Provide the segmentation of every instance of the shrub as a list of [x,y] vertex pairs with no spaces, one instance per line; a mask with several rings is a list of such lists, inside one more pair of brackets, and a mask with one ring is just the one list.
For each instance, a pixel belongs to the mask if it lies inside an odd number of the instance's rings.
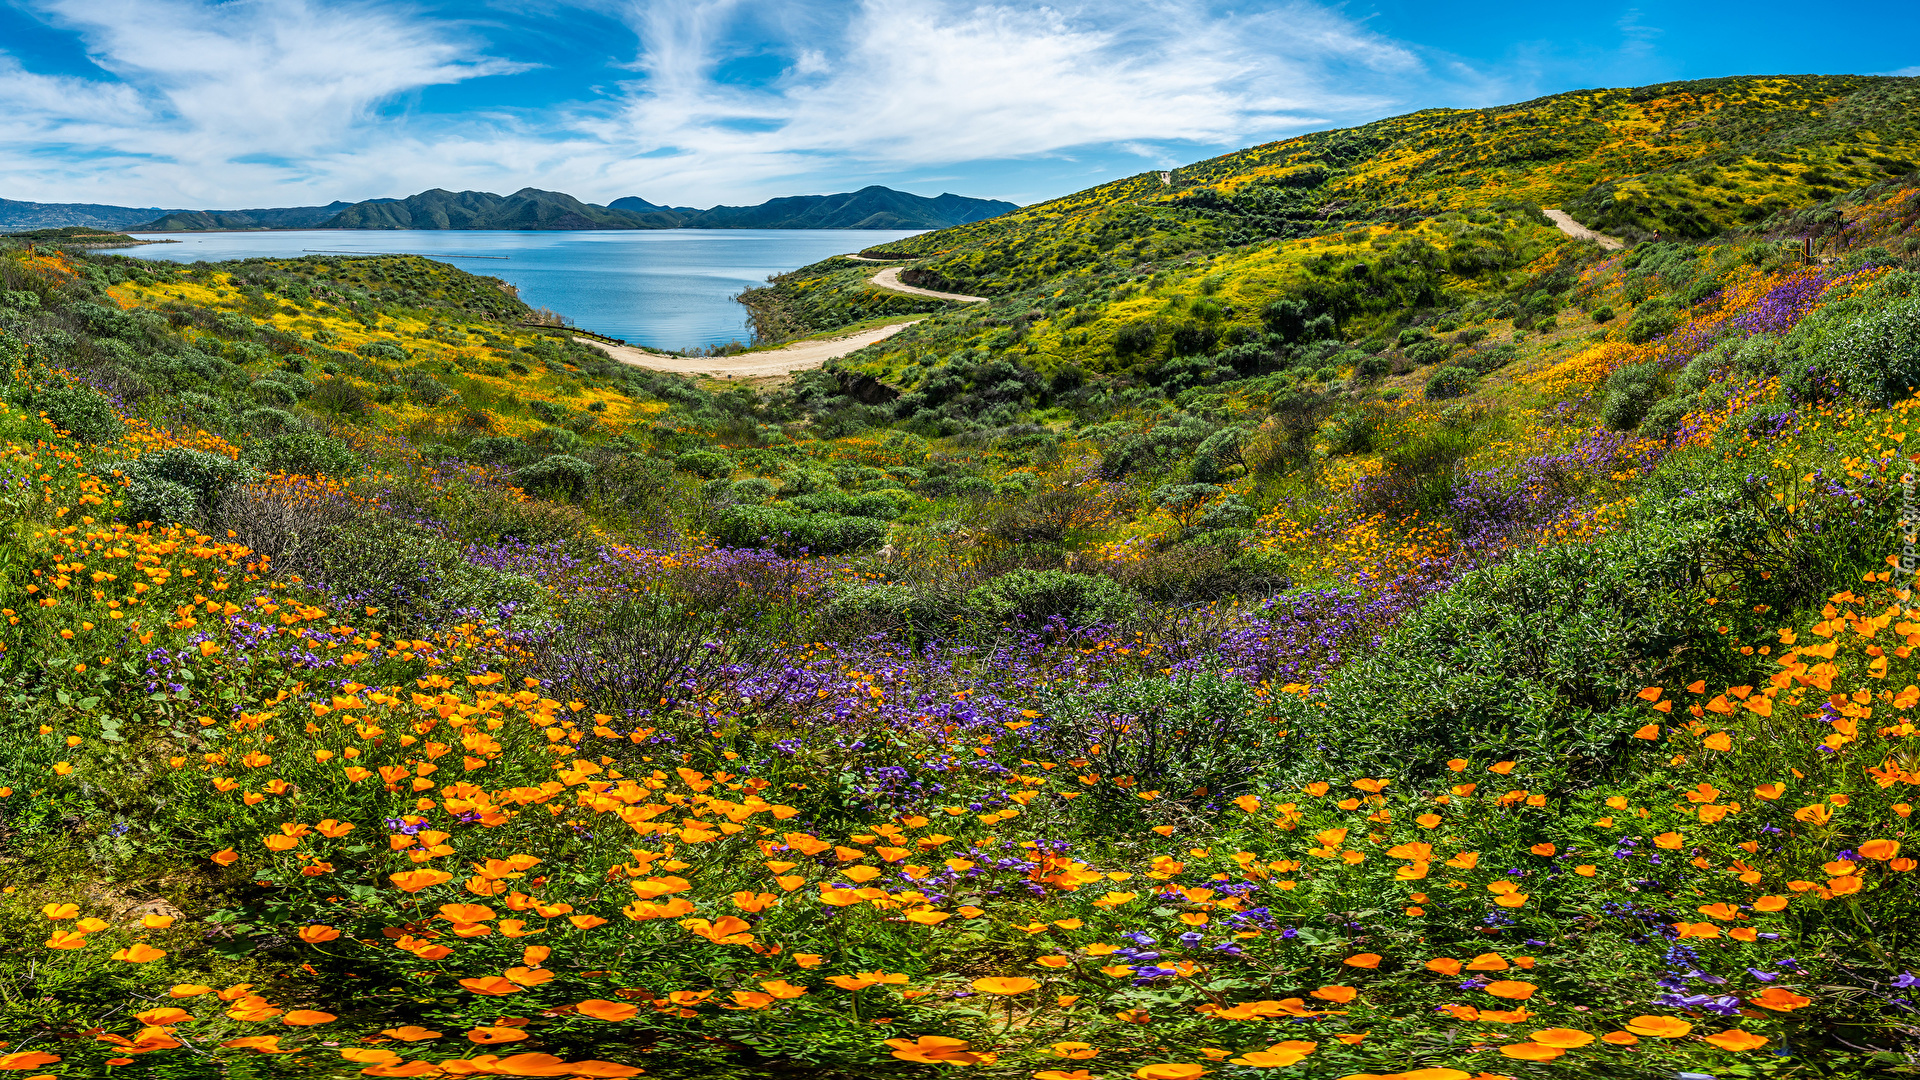
[[80,442],[96,444],[116,440],[124,434],[125,428],[107,398],[87,386],[67,385],[37,390],[27,402],[28,408],[45,413],[48,420]]
[[1602,422],[1615,431],[1629,431],[1637,429],[1661,391],[1661,371],[1657,362],[1648,361],[1621,367],[1609,376],[1601,412]]
[[281,409],[268,407],[259,407],[246,410],[238,419],[242,430],[248,433],[265,436],[270,436],[300,429],[300,423],[294,415]]
[[1662,301],[1649,301],[1639,307],[1623,333],[1625,340],[1633,344],[1644,344],[1673,330],[1678,324],[1680,316],[1672,306]]
[[372,341],[360,345],[356,351],[361,357],[403,364],[408,358],[407,352],[397,345],[385,342]]
[[493,617],[508,607],[531,614],[542,601],[543,591],[529,578],[469,563],[458,545],[423,530],[399,527],[391,516],[371,517],[330,528],[318,550],[308,557],[310,576],[342,602],[379,608],[386,619],[402,628],[442,626],[467,619],[476,611]]
[[772,481],[762,477],[749,477],[733,483],[729,490],[730,497],[736,502],[752,504],[763,504],[771,500],[776,493],[776,488]]
[[878,492],[862,493],[856,495],[835,491],[799,496],[786,500],[790,508],[809,512],[872,518],[884,521],[891,520],[899,516],[899,508],[894,499]]
[[880,634],[899,634],[914,643],[930,640],[952,628],[955,605],[935,588],[909,584],[857,581],[835,587],[834,595],[819,615],[821,628],[831,636],[845,639]]
[[1826,338],[1817,357],[1849,393],[1866,400],[1883,403],[1904,399],[1920,384],[1920,299],[1910,299],[1858,317]]
[[871,518],[822,513],[818,514],[796,513],[779,507],[734,505],[719,512],[710,531],[716,542],[726,547],[749,548],[764,547],[789,556],[804,551],[815,554],[835,554],[877,545],[886,535],[888,527],[885,522]]
[[361,415],[367,410],[368,402],[365,394],[356,383],[341,377],[331,377],[317,384],[310,398],[310,402],[314,407],[349,417]]
[[337,478],[351,476],[359,471],[362,463],[345,443],[338,439],[303,430],[291,430],[248,443],[243,456],[246,461],[265,472],[298,475],[323,475]]
[[1428,400],[1441,400],[1462,396],[1472,391],[1477,385],[1478,377],[1471,368],[1455,365],[1448,365],[1435,370],[1426,383],[1424,394]]
[[298,399],[293,390],[280,382],[261,378],[252,383],[250,388],[255,398],[263,404],[269,406],[282,406],[294,404]]
[[1138,675],[1092,690],[1048,694],[1043,704],[1048,720],[1037,738],[1051,757],[1068,758],[1095,744],[1101,745],[1100,766],[1112,774],[1133,777],[1134,788],[1100,784],[1072,803],[1071,812],[1095,830],[1132,833],[1140,829],[1150,806],[1132,791],[1158,791],[1170,800],[1191,802],[1194,809],[1227,801],[1246,791],[1275,761],[1282,737],[1259,690],[1252,682],[1209,672],[1166,675]]
[[1646,434],[1665,438],[1677,431],[1686,414],[1695,407],[1698,398],[1693,394],[1679,394],[1658,400],[1649,408],[1638,429]]
[[1422,366],[1441,363],[1447,360],[1453,352],[1453,346],[1437,339],[1426,339],[1404,349],[1406,356],[1416,364]]
[[676,467],[707,479],[719,478],[730,473],[733,468],[733,462],[726,455],[710,450],[691,450],[679,455],[675,460]]
[[203,528],[226,496],[252,472],[249,467],[219,454],[173,447],[107,467],[120,472],[128,481],[126,500],[119,517],[126,522],[150,521],[162,526],[176,524]]
[[536,452],[520,439],[510,436],[495,436],[475,439],[466,447],[465,456],[472,460],[494,464],[516,466],[531,459]]
[[[1645,685],[1680,685],[1699,676],[1726,686],[1756,674],[1732,643],[1767,634],[1777,616],[1751,614],[1752,604],[1786,606],[1825,593],[1824,585],[1861,570],[1878,550],[1873,527],[1781,530],[1760,502],[1718,489],[1676,501],[1650,503],[1638,528],[1591,543],[1529,551],[1500,566],[1471,573],[1451,589],[1430,598],[1375,648],[1353,658],[1332,676],[1316,704],[1298,708],[1293,718],[1305,745],[1325,748],[1312,762],[1320,774],[1390,768],[1399,776],[1443,774],[1449,757],[1566,761],[1568,775],[1598,778],[1647,717],[1633,697]],[[1708,595],[1739,595],[1740,605],[1707,605]],[[1707,486],[1697,477],[1675,476],[1674,487]]]
[[574,499],[587,492],[593,471],[592,466],[580,458],[565,454],[554,454],[541,459],[519,470],[514,477],[515,483],[526,491],[547,496]]
[[999,576],[967,593],[967,604],[983,616],[998,623],[1019,620],[1038,625],[1056,616],[1075,626],[1118,620],[1134,609],[1133,596],[1110,578],[1055,570],[1018,569]]

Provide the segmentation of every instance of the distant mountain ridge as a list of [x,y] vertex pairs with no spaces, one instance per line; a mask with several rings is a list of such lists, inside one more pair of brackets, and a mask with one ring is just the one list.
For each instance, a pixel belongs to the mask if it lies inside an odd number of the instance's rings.
[[979,221],[1018,209],[1015,203],[945,194],[928,198],[875,185],[850,193],[777,198],[756,206],[666,207],[630,195],[607,206],[585,203],[565,193],[526,188],[506,196],[486,192],[434,189],[401,199],[375,199],[352,203],[337,201],[324,206],[231,210],[163,210],[72,204],[41,204],[0,200],[0,229],[77,225],[144,232],[232,231],[285,229],[554,230],[710,228],[802,229],[937,229]]
[[0,199],[0,230],[27,230],[76,226],[114,230],[125,230],[171,212],[158,207],[134,208],[95,204],[69,203],[44,203]]

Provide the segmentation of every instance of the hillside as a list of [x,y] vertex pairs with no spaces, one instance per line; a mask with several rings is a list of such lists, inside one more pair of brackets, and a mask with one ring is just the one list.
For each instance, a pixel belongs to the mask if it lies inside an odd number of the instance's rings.
[[[0,931],[0,1070],[111,1077],[545,1076],[826,1080],[963,1075],[991,1080],[1570,1080],[1688,1076],[1842,1080],[1914,1075],[1909,929],[1920,914],[1911,814],[1920,775],[1920,614],[1900,536],[1920,425],[1920,174],[1851,174],[1845,190],[1766,180],[1767,216],[1613,250],[1556,231],[1518,188],[1658,185],[1608,171],[1646,131],[1580,154],[1500,163],[1494,138],[1452,185],[1415,174],[1350,216],[1202,211],[1237,176],[1356,138],[1316,135],[912,240],[914,269],[994,280],[990,302],[948,309],[847,360],[773,386],[696,382],[616,364],[531,315],[500,282],[420,258],[326,256],[183,266],[0,241]],[[1590,92],[1625,109],[1739,98],[1748,119],[1662,112],[1674,132],[1742,154],[1781,139],[1837,177],[1907,80],[1800,78]],[[755,301],[790,327],[869,317],[874,264],[836,260],[774,282]],[[1480,130],[1573,107],[1544,103],[1380,122],[1397,131]],[[1355,150],[1331,185],[1410,160],[1386,144]]]
[[0,199],[0,230],[10,231],[68,227],[72,226],[112,230],[125,230],[169,212],[156,208],[134,208],[95,204],[41,203]]
[[780,198],[752,207],[717,206],[707,210],[661,207],[631,195],[606,206],[584,203],[567,194],[526,188],[507,196],[475,191],[453,192],[436,189],[402,199],[377,199],[354,203],[336,202],[326,206],[234,211],[175,211],[136,227],[146,232],[271,229],[478,229],[545,230],[695,228],[838,229],[932,229],[976,221],[1014,209],[1014,204],[945,194],[931,199],[873,185],[855,193]]

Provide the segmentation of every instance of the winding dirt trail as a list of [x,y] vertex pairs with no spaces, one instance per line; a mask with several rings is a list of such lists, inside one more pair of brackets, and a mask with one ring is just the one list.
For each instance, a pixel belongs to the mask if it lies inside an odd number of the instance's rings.
[[915,319],[829,339],[799,342],[778,348],[729,356],[687,357],[655,353],[631,346],[616,346],[580,337],[573,340],[600,350],[616,361],[641,368],[680,374],[738,378],[775,377],[813,368],[896,334],[919,320]]
[[928,290],[900,283],[898,276],[903,267],[894,266],[880,271],[873,276],[871,283],[877,287],[903,293],[968,303],[986,302],[989,298]]
[[1627,246],[1625,240],[1595,232],[1580,224],[1564,211],[1556,208],[1545,208],[1544,212],[1560,231],[1569,236],[1580,239],[1592,239],[1608,250],[1620,250]]

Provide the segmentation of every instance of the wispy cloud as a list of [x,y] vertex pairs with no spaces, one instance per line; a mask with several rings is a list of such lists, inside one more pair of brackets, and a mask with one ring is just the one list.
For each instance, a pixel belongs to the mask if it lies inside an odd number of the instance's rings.
[[[564,36],[570,21],[627,30],[571,40],[577,55],[537,73],[550,87],[545,100],[461,109],[458,85],[534,67],[505,12],[466,7],[457,20],[401,5],[285,0],[45,0],[35,9],[51,28],[78,37],[102,75],[36,74],[0,51],[0,190],[13,197],[174,205],[253,205],[412,192],[428,186],[551,187],[605,199],[632,192],[685,205],[748,201],[797,190],[839,190],[878,178],[950,171],[975,163],[1091,156],[1146,169],[1206,152],[1431,103],[1437,87],[1486,100],[1490,81],[1455,62],[1430,62],[1416,47],[1381,36],[1335,9],[1298,1],[1226,7],[1208,0],[1071,0],[1055,4],[937,0],[796,0],[777,6],[734,0],[593,0],[511,19],[537,20],[541,34]],[[452,86],[425,108],[416,104],[427,89]]]

